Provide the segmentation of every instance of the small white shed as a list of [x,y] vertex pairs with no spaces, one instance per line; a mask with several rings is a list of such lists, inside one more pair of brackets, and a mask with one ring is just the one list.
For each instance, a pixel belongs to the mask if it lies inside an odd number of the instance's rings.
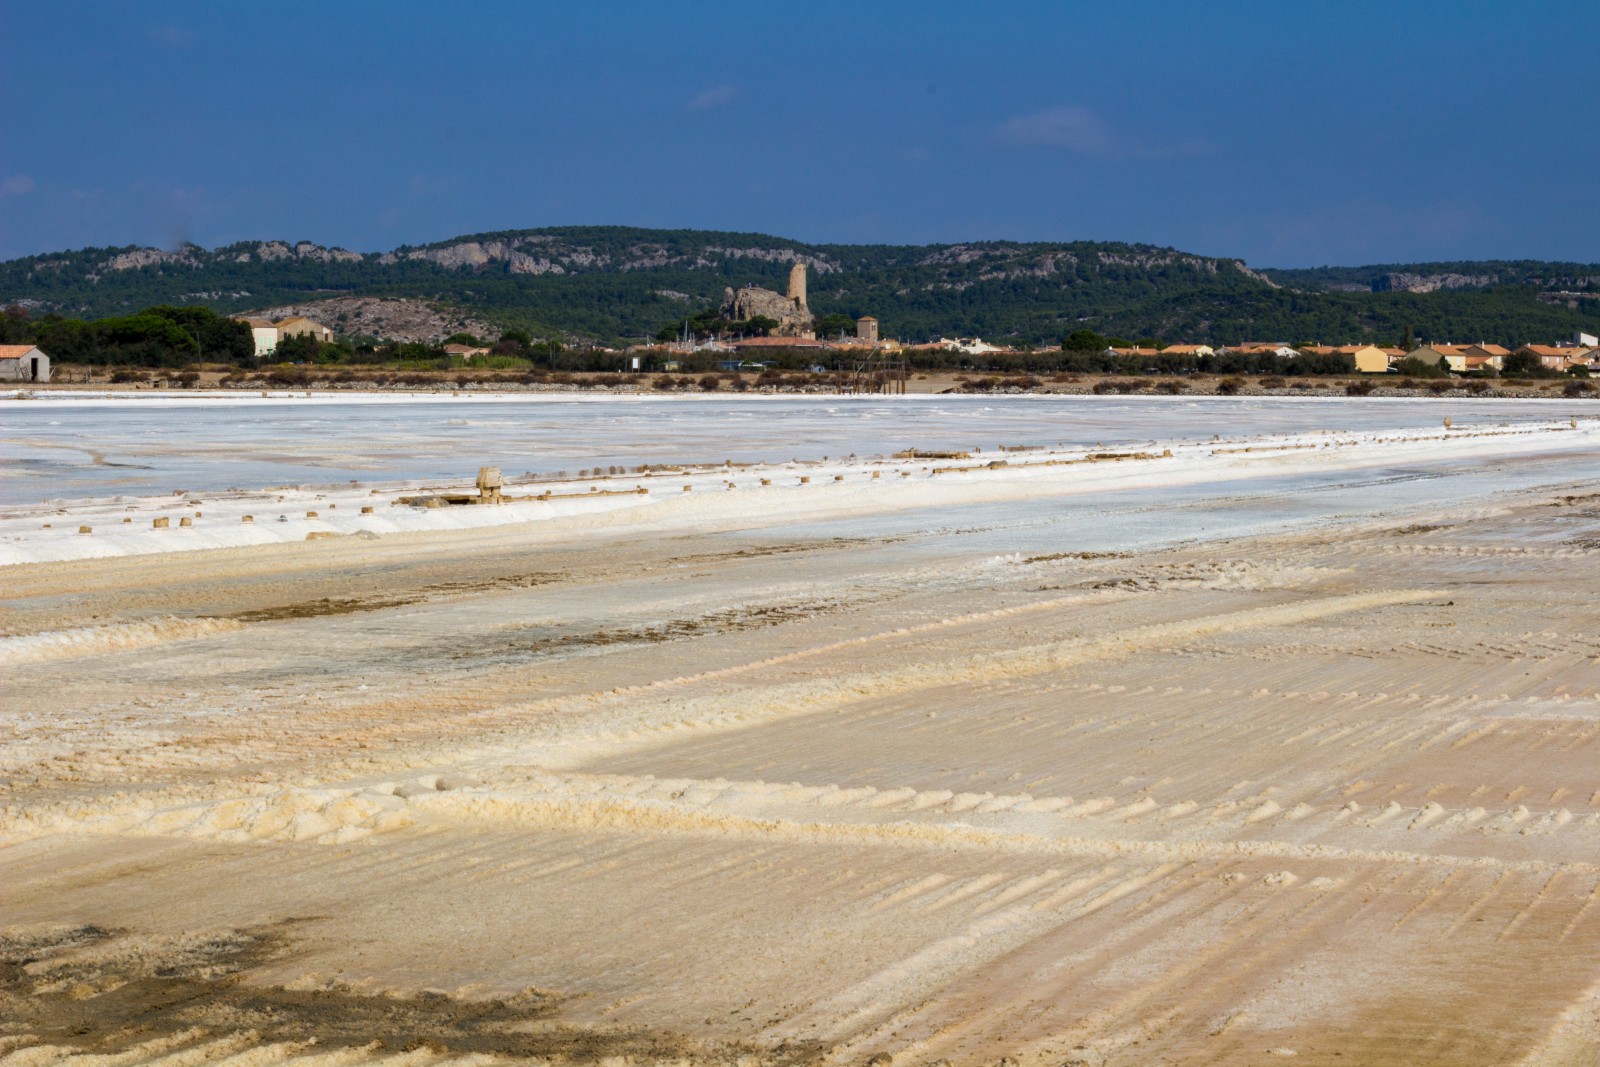
[[0,345],[0,382],[49,382],[51,372],[49,356],[36,346],[24,345]]

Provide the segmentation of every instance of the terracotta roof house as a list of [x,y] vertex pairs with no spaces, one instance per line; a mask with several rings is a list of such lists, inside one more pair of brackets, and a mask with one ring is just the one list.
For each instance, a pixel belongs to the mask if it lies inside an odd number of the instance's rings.
[[51,373],[49,356],[34,345],[0,345],[0,381],[15,382],[49,382]]
[[1568,347],[1527,344],[1517,349],[1517,353],[1526,353],[1537,357],[1543,367],[1554,370],[1564,370],[1575,362],[1574,357],[1580,355],[1585,357],[1589,354],[1587,350]]
[[1453,346],[1437,345],[1419,346],[1419,347],[1406,352],[1402,358],[1406,360],[1416,360],[1422,363],[1435,366],[1442,365],[1449,367],[1449,357],[1457,354]]
[[313,336],[317,341],[329,342],[333,340],[333,330],[303,316],[295,316],[278,321],[275,325],[280,339],[293,336]]
[[1425,363],[1436,365],[1442,362],[1450,371],[1462,373],[1488,366],[1500,369],[1504,356],[1511,354],[1500,345],[1465,345],[1434,344],[1420,347],[1404,354],[1402,358],[1419,360]]
[[1509,350],[1494,344],[1480,344],[1466,346],[1461,353],[1465,370],[1472,371],[1487,366],[1498,370],[1502,368],[1504,358],[1510,354]]
[[1363,346],[1343,346],[1340,354],[1347,354],[1353,359],[1355,370],[1359,373],[1386,373],[1390,363],[1390,354],[1378,346],[1367,345]]
[[1359,345],[1354,344],[1337,346],[1321,345],[1308,346],[1300,349],[1301,353],[1311,355],[1346,355],[1351,357],[1356,371],[1360,373],[1383,373],[1387,371],[1390,360],[1388,351],[1373,345]]

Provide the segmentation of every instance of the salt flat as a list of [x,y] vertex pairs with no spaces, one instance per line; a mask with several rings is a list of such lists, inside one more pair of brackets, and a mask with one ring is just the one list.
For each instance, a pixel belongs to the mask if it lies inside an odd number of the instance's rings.
[[[1007,427],[885,403],[830,416],[831,397],[757,423],[696,418],[693,441],[655,452],[631,440],[599,442],[542,501],[427,511],[393,503],[420,485],[394,470],[361,485],[180,486],[192,492],[12,501],[0,521],[3,689],[5,950],[0,1056],[10,1065],[565,1061],[907,1064],[1394,1063],[1581,1065],[1600,1060],[1600,634],[1595,619],[1600,424],[1583,407],[1322,402],[1138,409],[1121,435],[1073,424],[1090,401],[1050,408],[985,399]],[[965,459],[895,458],[887,444],[969,452]],[[782,429],[819,434],[781,455]]]

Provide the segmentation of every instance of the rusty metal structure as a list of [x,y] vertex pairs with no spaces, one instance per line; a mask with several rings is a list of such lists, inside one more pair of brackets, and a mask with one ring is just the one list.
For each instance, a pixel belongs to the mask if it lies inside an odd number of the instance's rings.
[[847,370],[840,376],[839,389],[841,393],[849,395],[905,395],[909,375],[906,360],[897,354],[879,350],[866,355],[853,358]]

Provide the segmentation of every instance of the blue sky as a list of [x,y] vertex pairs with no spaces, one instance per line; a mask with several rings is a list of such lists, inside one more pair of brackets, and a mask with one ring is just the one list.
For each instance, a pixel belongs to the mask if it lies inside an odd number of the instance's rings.
[[1578,2],[976,3],[476,3],[0,0],[0,258],[93,245],[197,243],[209,247],[246,238],[309,240],[367,251],[489,230],[571,224],[622,224],[766,232],[811,241],[918,243],[980,239],[1142,241],[1272,266],[1489,258],[1600,260],[1600,2]]

